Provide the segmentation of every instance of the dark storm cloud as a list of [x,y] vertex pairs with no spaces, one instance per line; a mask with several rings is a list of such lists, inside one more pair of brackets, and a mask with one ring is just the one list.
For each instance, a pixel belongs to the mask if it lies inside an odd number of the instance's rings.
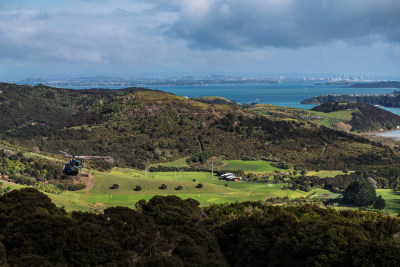
[[[368,44],[378,39],[390,42],[400,42],[400,1],[396,0],[254,0],[194,0],[181,2],[178,20],[171,27],[166,33],[173,38],[179,38],[187,40],[191,48],[210,49],[245,49],[251,47],[287,47],[291,48],[312,46],[333,41],[342,41],[361,44]],[[164,1],[154,1],[164,6],[168,3]],[[177,6],[175,1],[171,6]]]

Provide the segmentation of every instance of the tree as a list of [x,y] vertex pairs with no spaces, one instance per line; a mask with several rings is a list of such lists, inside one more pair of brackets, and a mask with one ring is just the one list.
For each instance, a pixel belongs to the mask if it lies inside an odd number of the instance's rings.
[[109,188],[112,189],[118,189],[119,187],[119,185],[117,184],[113,184],[113,186]]
[[196,188],[201,189],[203,186],[203,184],[199,183],[196,187]]
[[135,191],[141,191],[142,190],[141,186],[137,185],[136,188],[132,189]]
[[348,186],[343,195],[343,200],[347,203],[363,207],[368,206],[374,203],[376,199],[376,191],[372,184],[367,180],[365,179],[359,179]]
[[168,189],[167,188],[167,185],[166,184],[162,184],[159,188],[159,189],[164,190]]
[[379,195],[376,200],[373,207],[375,209],[381,210],[385,208],[386,204],[385,199],[383,199],[381,195]]

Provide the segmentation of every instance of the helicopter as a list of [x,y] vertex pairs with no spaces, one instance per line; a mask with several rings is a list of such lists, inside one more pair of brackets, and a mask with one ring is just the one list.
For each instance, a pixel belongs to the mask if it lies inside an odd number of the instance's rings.
[[64,155],[72,158],[64,165],[63,169],[63,173],[67,175],[73,176],[77,176],[78,175],[80,170],[83,168],[83,164],[77,159],[83,159],[81,160],[88,159],[112,159],[112,157],[108,156],[79,156],[73,155],[63,151],[58,151],[60,152]]

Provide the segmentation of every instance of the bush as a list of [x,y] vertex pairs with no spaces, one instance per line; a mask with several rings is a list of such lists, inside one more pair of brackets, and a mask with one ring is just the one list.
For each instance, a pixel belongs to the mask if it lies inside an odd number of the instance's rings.
[[112,189],[118,189],[119,187],[119,185],[117,184],[113,184],[113,186],[109,188]]
[[203,186],[200,182],[196,187],[196,188],[200,189],[204,187]]
[[142,190],[141,186],[137,185],[136,188],[132,189],[135,191],[141,191]]
[[373,206],[374,210],[375,209],[381,210],[385,208],[386,204],[385,199],[384,200],[380,194],[379,198],[378,196]]
[[163,184],[158,188],[162,190],[166,190],[167,189],[167,185]]
[[183,189],[183,187],[182,186],[178,186],[174,189],[179,191]]

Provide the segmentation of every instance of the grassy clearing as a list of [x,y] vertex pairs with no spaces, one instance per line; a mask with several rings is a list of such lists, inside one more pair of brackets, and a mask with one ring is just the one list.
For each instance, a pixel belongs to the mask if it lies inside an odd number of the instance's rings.
[[[218,203],[252,200],[254,201],[263,200],[270,198],[287,196],[292,199],[301,197],[305,197],[315,192],[311,197],[322,197],[323,194],[329,194],[330,199],[340,196],[324,189],[315,189],[309,192],[285,190],[282,189],[283,184],[274,184],[243,182],[231,182],[221,181],[207,172],[159,172],[146,174],[146,172],[137,170],[116,168],[111,172],[94,172],[94,176],[95,184],[92,189],[75,192],[66,191],[60,194],[52,194],[46,193],[53,201],[58,206],[64,206],[68,211],[75,210],[88,210],[90,206],[96,203],[104,207],[119,206],[125,206],[133,208],[136,202],[142,199],[148,200],[155,195],[169,195],[174,194],[184,199],[191,198],[198,200],[203,206]],[[395,192],[389,189],[377,189],[377,195],[381,195],[386,201],[386,208],[382,211],[395,215],[400,214],[400,192]],[[13,189],[19,189],[25,186],[2,183],[6,186],[10,186]],[[326,172],[332,176],[336,175],[340,171],[321,171],[320,174]],[[138,192],[132,190],[138,185],[142,186],[142,190]],[[358,207],[349,207],[345,206],[338,209],[358,209]],[[114,184],[119,184],[119,189],[109,189]],[[158,189],[163,184],[167,184],[167,190]],[[199,189],[194,186],[203,183],[203,188]],[[175,189],[179,185],[184,188],[179,191]]]
[[[148,173],[141,171],[126,169],[115,169],[110,173],[100,172],[94,172],[95,184],[92,189],[75,192],[66,192],[57,195],[47,194],[58,206],[63,206],[68,210],[87,210],[91,204],[96,203],[105,207],[118,206],[122,206],[133,207],[138,200],[145,199],[147,200],[156,195],[177,195],[184,199],[191,198],[198,200],[203,205],[209,205],[215,203],[219,203],[252,200],[264,200],[275,197],[287,197],[292,198],[305,197],[312,192],[282,190],[283,184],[273,184],[242,182],[231,182],[221,181],[207,172],[164,172]],[[137,185],[141,186],[142,190],[137,192],[133,190]],[[109,188],[114,184],[118,184],[120,189],[113,189]],[[163,184],[167,184],[167,190],[158,189]],[[195,188],[199,183],[203,184],[203,189]],[[184,188],[179,191],[175,189],[179,185]]]
[[391,189],[377,189],[376,191],[378,196],[381,195],[385,199],[386,203],[386,208],[382,211],[390,213],[392,215],[398,215],[400,212],[400,192],[395,192]]
[[267,173],[275,171],[281,171],[283,170],[272,166],[271,167],[271,162],[261,160],[255,161],[234,160],[230,160],[228,161],[224,161],[225,165],[221,167],[221,170],[242,170],[245,172],[250,172],[264,174],[262,173]]
[[[330,170],[322,170],[318,172],[316,171],[309,171],[307,172],[307,176],[317,176],[323,178],[328,177],[332,177],[332,178],[337,176],[338,175],[342,175],[346,174],[342,171]],[[347,172],[349,173],[353,172],[351,171]]]

